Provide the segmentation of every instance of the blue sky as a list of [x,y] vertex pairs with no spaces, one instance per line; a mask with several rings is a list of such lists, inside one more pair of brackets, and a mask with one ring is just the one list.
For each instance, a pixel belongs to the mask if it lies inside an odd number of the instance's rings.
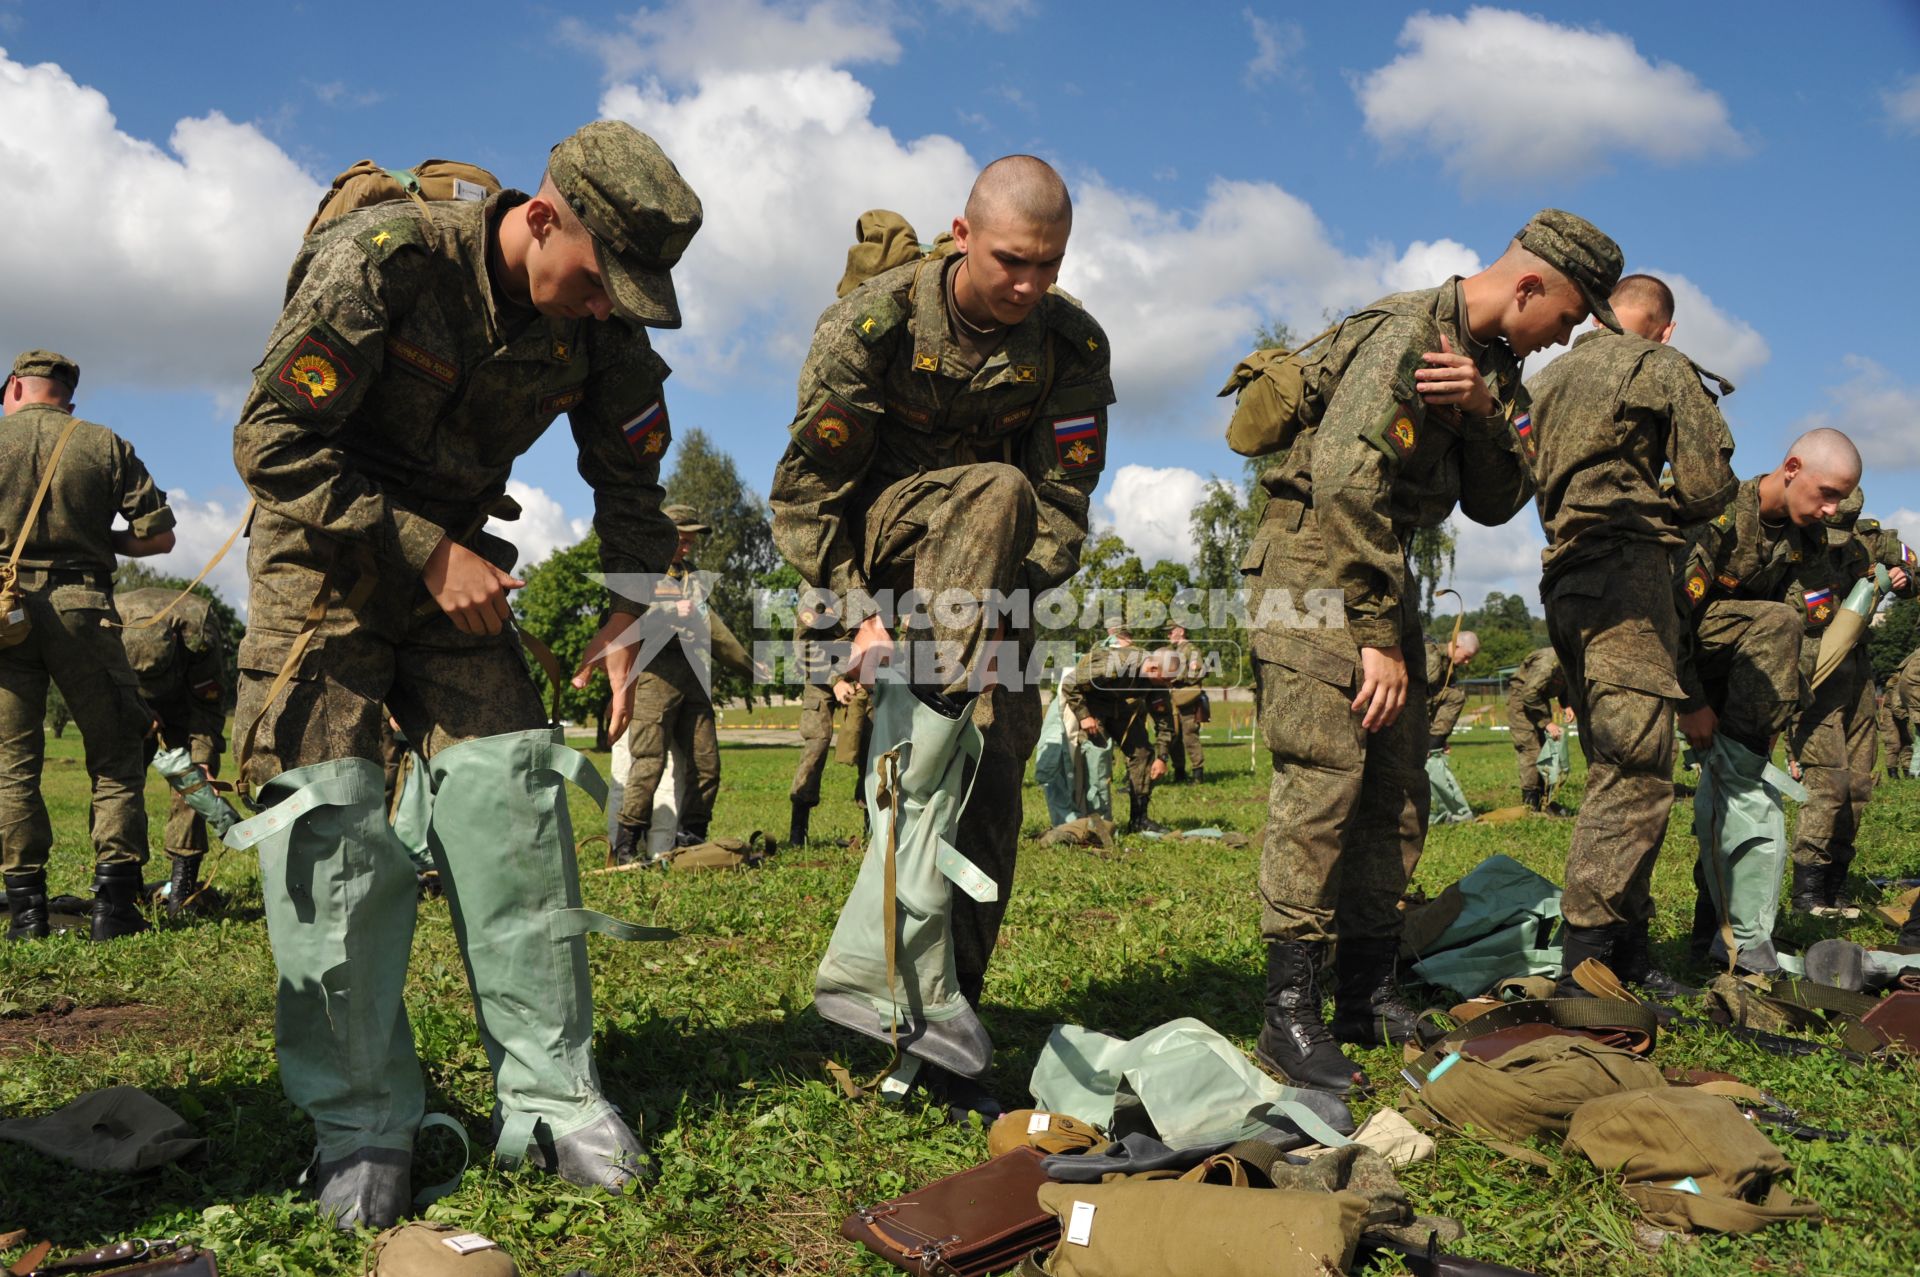
[[[1769,469],[1792,434],[1810,422],[1849,428],[1868,452],[1868,510],[1920,533],[1920,328],[1908,300],[1920,275],[1920,5],[1838,5],[1810,29],[1804,6],[1628,4],[1575,8],[1094,4],[969,0],[914,5],[709,0],[701,5],[162,5],[0,0],[0,279],[0,347],[54,346],[83,363],[82,411],[130,436],[183,513],[183,544],[168,567],[191,573],[224,536],[244,499],[228,458],[232,418],[273,316],[298,235],[324,181],[362,155],[400,166],[434,154],[485,163],[511,184],[531,186],[550,144],[591,117],[617,113],[660,139],[704,198],[709,218],[680,271],[688,327],[660,336],[675,423],[708,429],[762,492],[783,443],[811,319],[830,299],[856,214],[873,205],[900,208],[929,239],[951,217],[979,163],[1016,149],[1046,155],[1074,185],[1079,214],[1063,280],[1110,329],[1120,392],[1108,476],[1094,508],[1148,555],[1184,555],[1184,515],[1207,475],[1239,473],[1221,438],[1226,406],[1211,396],[1261,318],[1316,332],[1321,315],[1489,261],[1536,207],[1558,204],[1593,219],[1623,244],[1630,267],[1681,276],[1678,345],[1741,386],[1727,404],[1743,475]],[[590,506],[561,429],[515,469],[529,519],[510,534],[532,555],[573,539]],[[1457,581],[1472,602],[1491,587],[1534,594],[1538,524],[1526,514],[1501,532],[1465,528]],[[237,562],[215,577],[236,596]]]

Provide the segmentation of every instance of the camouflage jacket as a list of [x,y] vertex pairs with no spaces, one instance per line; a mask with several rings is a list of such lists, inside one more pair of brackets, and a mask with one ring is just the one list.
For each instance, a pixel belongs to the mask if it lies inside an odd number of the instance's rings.
[[1553,647],[1544,647],[1531,652],[1517,668],[1509,684],[1509,698],[1541,715],[1553,712],[1551,702],[1557,700],[1564,706],[1567,702],[1568,694],[1564,670]]
[[1449,680],[1453,667],[1447,652],[1447,645],[1427,639],[1424,643],[1424,674],[1430,697],[1438,695],[1442,684]]
[[[20,558],[21,568],[98,574],[103,590],[118,563],[110,537],[116,515],[125,519],[134,536],[145,537],[173,529],[176,518],[131,445],[105,427],[81,419],[75,426]],[[52,405],[27,404],[0,420],[0,472],[8,476],[0,488],[0,562],[10,555],[59,437],[73,417]]]
[[1841,565],[1828,555],[1823,528],[1802,528],[1788,522],[1774,528],[1761,520],[1759,476],[1743,482],[1721,514],[1687,530],[1685,549],[1676,556],[1675,590],[1685,616],[1692,617],[1717,598],[1785,602],[1803,609],[1812,625],[1825,626],[1833,610],[1820,611],[1839,580]]
[[[876,276],[827,309],[818,322],[799,384],[798,410],[770,492],[775,543],[808,584],[845,596],[869,588],[863,554],[865,512],[882,488],[916,474],[978,462],[1006,462],[1026,473],[1037,496],[1037,534],[1025,563],[1025,587],[1038,591],[1061,584],[1076,571],[1088,524],[1088,506],[1107,456],[1107,408],[1115,399],[1105,332],[1078,304],[1058,293],[1049,294],[976,371],[948,333],[945,260],[909,263]],[[849,629],[867,615],[857,608],[839,619]]]
[[[227,683],[224,637],[207,601],[193,593],[175,603],[178,590],[154,587],[118,592],[113,605],[124,628],[117,631],[129,662],[139,679],[142,693],[169,728],[181,727],[191,734],[219,738],[224,730]],[[156,625],[139,624],[165,612],[167,616]],[[184,714],[185,722],[171,721]]]
[[[1388,296],[1342,321],[1337,331],[1307,354],[1302,419],[1310,423],[1259,479],[1272,498],[1242,568],[1263,586],[1294,590],[1337,589],[1344,595],[1345,629],[1294,629],[1255,637],[1262,656],[1287,661],[1286,653],[1268,649],[1302,643],[1357,661],[1355,646],[1390,647],[1419,635],[1418,601],[1406,555],[1414,530],[1443,524],[1457,506],[1473,521],[1495,526],[1509,521],[1532,493],[1525,454],[1530,427],[1519,361],[1502,339],[1481,343],[1469,334],[1457,277],[1436,288]],[[1414,374],[1427,352],[1439,352],[1443,334],[1455,351],[1472,356],[1496,398],[1496,415],[1477,419],[1449,407],[1428,407],[1416,392]],[[1311,511],[1312,531],[1302,531]]]
[[[1682,543],[1680,527],[1717,516],[1739,485],[1728,463],[1735,445],[1714,397],[1700,382],[1705,373],[1674,348],[1639,337],[1601,330],[1588,332],[1529,382],[1536,449],[1533,465],[1541,523],[1549,544],[1543,554],[1543,592],[1566,571],[1597,559],[1613,559],[1623,541],[1674,547]],[[1662,473],[1671,467],[1672,487],[1662,492]]]
[[1920,715],[1920,648],[1906,658],[1889,683],[1889,690],[1897,690],[1903,698],[1909,715]]
[[1115,648],[1096,647],[1084,655],[1061,684],[1061,694],[1076,722],[1092,716],[1105,725],[1109,741],[1116,743],[1143,714],[1151,718],[1154,728],[1156,755],[1163,759],[1170,757],[1170,743],[1176,730],[1166,686],[1144,677],[1139,668],[1151,653],[1139,647]]
[[1173,646],[1173,650],[1179,654],[1183,661],[1183,675],[1172,682],[1170,693],[1172,705],[1178,711],[1196,710],[1203,695],[1203,681],[1205,653],[1188,638]]
[[[659,572],[673,554],[675,529],[661,513],[660,459],[670,437],[661,387],[668,370],[641,329],[618,319],[599,322],[544,317],[529,311],[502,312],[489,276],[488,257],[502,215],[529,197],[509,190],[481,202],[437,202],[429,217],[410,202],[388,203],[341,216],[305,240],[292,268],[285,303],[234,434],[235,465],[259,504],[251,532],[252,625],[281,630],[303,614],[313,593],[312,573],[324,571],[342,542],[387,580],[412,583],[444,536],[468,545],[508,568],[512,547],[478,530],[503,497],[511,466],[563,411],[570,418],[582,477],[592,486],[603,568],[610,573]],[[638,611],[639,604],[615,600],[617,610]]]

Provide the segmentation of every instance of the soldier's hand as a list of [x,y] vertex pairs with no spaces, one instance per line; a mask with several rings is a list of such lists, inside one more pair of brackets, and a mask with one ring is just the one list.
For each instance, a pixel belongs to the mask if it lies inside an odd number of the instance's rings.
[[832,694],[836,702],[843,707],[850,705],[857,694],[858,686],[856,682],[843,679],[835,682],[832,688]]
[[1789,761],[1789,773],[1792,779],[1797,782],[1803,780],[1803,772],[1800,760],[1794,759]]
[[1546,734],[1550,739],[1557,740],[1561,738],[1563,734],[1563,730],[1559,723],[1555,721],[1549,721],[1545,727]]
[[1093,716],[1089,716],[1080,720],[1080,728],[1091,737],[1097,738],[1103,735],[1101,724],[1099,718]]
[[873,684],[876,668],[890,664],[894,645],[883,620],[877,615],[868,618],[859,625],[852,640],[850,657],[847,673],[854,681],[868,685]]
[[496,635],[512,617],[506,592],[526,583],[500,570],[481,556],[445,537],[436,547],[425,566],[422,579],[432,598],[462,632],[475,635]]
[[1150,768],[1149,774],[1150,780],[1157,781],[1163,778],[1166,774],[1168,769],[1165,761],[1156,758]]
[[1405,704],[1408,685],[1406,666],[1401,648],[1396,645],[1388,648],[1361,647],[1360,651],[1362,681],[1359,693],[1349,708],[1364,714],[1362,726],[1369,732],[1376,732],[1395,723]]
[[1710,706],[1704,706],[1697,710],[1681,713],[1678,717],[1678,726],[1683,736],[1696,751],[1704,751],[1708,749],[1717,730],[1717,715]]
[[1446,336],[1441,334],[1441,352],[1425,352],[1422,357],[1431,366],[1415,370],[1416,389],[1424,402],[1431,405],[1452,404],[1475,416],[1491,416],[1497,411],[1498,404],[1480,371],[1469,357],[1454,352]]
[[609,737],[614,738],[624,731],[631,717],[635,637],[627,632],[638,628],[636,618],[625,613],[614,613],[589,642],[583,654],[582,663],[571,679],[573,688],[584,690],[594,670],[602,670],[607,676],[611,691],[608,724]]
[[1908,587],[1910,576],[1904,567],[1896,567],[1889,570],[1889,577],[1893,588],[1897,591],[1905,591]]

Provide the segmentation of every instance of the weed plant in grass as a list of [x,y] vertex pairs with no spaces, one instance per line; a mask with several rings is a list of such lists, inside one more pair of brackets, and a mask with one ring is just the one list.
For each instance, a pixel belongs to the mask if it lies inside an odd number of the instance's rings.
[[[627,1199],[607,1198],[532,1172],[507,1174],[480,1160],[429,1214],[494,1236],[530,1274],[890,1273],[835,1233],[845,1212],[981,1161],[986,1137],[976,1125],[945,1127],[931,1110],[844,1102],[819,1067],[830,1056],[868,1074],[885,1063],[882,1048],[824,1025],[809,1009],[812,972],[858,864],[851,770],[831,765],[809,846],[786,849],[761,871],[713,874],[623,873],[586,878],[590,906],[682,931],[672,944],[591,943],[600,1063],[607,1092],[643,1123],[660,1179]],[[210,1143],[206,1155],[143,1177],[105,1180],[0,1143],[0,1231],[17,1226],[76,1250],[129,1235],[194,1237],[217,1250],[224,1273],[361,1273],[367,1238],[337,1235],[304,1204],[294,1182],[311,1148],[309,1126],[282,1097],[272,1049],[273,970],[254,865],[230,853],[217,866],[231,903],[224,915],[97,947],[72,937],[0,948],[0,1111],[41,1114],[94,1087],[138,1084],[183,1114]],[[1911,1064],[1856,1066],[1830,1054],[1784,1060],[1718,1035],[1678,1031],[1661,1037],[1657,1063],[1726,1070],[1782,1099],[1814,1126],[1849,1129],[1889,1143],[1797,1144],[1774,1133],[1796,1165],[1796,1187],[1828,1208],[1829,1222],[1640,1250],[1630,1205],[1585,1159],[1551,1149],[1551,1171],[1535,1172],[1463,1139],[1442,1140],[1438,1159],[1402,1173],[1418,1208],[1464,1222],[1463,1252],[1550,1274],[1912,1274],[1920,1264],[1919,1071]],[[1000,1047],[989,1082],[1007,1102],[1026,1102],[1025,1084],[1050,1025],[1064,1020],[1127,1036],[1181,1015],[1199,1016],[1250,1049],[1263,989],[1255,847],[1132,838],[1111,854],[1032,846],[1046,824],[1040,793],[1028,788],[1019,881],[986,990],[985,1017]],[[434,1110],[451,1114],[484,1141],[492,1094],[445,906],[423,902],[407,1000]],[[1213,825],[1253,834],[1264,820],[1268,764],[1214,729],[1204,786],[1163,788],[1154,814],[1174,828]],[[1415,884],[1431,894],[1497,851],[1561,881],[1570,820],[1436,828]],[[784,831],[795,745],[728,745],[715,833]],[[50,743],[47,788],[57,836],[54,889],[85,893],[86,779],[75,733]],[[1858,874],[1920,874],[1920,782],[1882,782],[1862,833]],[[1655,878],[1657,958],[1682,968],[1691,906],[1691,804],[1680,801]],[[1452,762],[1477,809],[1517,803],[1512,752],[1503,733],[1456,736]],[[1885,942],[1885,927],[1788,918],[1784,938],[1802,944],[1832,933]],[[415,1183],[452,1176],[461,1155],[446,1133],[424,1136]],[[1361,1053],[1376,1090],[1357,1116],[1397,1098],[1398,1055],[1385,1049]],[[603,828],[603,817],[576,791],[572,805],[579,834]],[[147,789],[157,851],[166,793],[156,779]],[[781,711],[729,715],[729,725],[775,726]],[[77,1021],[64,1008],[138,1008]],[[1564,801],[1579,802],[1579,762]]]

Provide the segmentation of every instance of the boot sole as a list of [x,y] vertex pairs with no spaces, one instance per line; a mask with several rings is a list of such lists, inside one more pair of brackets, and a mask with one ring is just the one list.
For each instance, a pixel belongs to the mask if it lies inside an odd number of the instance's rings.
[[1856,992],[1863,990],[1865,975],[1865,953],[1861,945],[1841,939],[1828,939],[1817,942],[1808,948],[1804,956],[1806,977],[1815,983]]

